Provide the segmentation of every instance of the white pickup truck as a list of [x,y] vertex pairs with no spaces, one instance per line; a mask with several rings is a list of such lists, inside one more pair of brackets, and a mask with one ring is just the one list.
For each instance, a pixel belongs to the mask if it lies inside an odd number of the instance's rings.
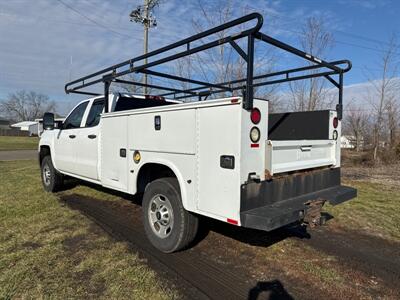
[[[204,87],[210,94],[213,90],[233,88],[235,82],[216,84],[209,84],[192,79],[184,79],[199,86],[200,93],[195,88],[184,90],[158,86],[160,90],[165,89],[167,93],[155,95],[110,94],[109,87],[111,82],[127,83],[119,79],[118,69],[123,63],[104,70],[108,76],[103,76],[99,82],[104,82],[105,93],[80,102],[69,114],[61,125],[55,128],[53,114],[46,113],[43,120],[45,130],[40,139],[39,154],[43,185],[46,191],[55,192],[62,188],[64,176],[70,176],[129,194],[143,194],[142,206],[144,226],[148,237],[152,244],[160,250],[169,253],[187,247],[196,235],[200,215],[212,218],[235,225],[269,231],[295,222],[302,221],[314,224],[319,222],[321,208],[325,201],[337,204],[355,197],[356,190],[340,185],[340,157],[341,105],[334,110],[272,114],[268,110],[268,101],[252,97],[250,86],[257,86],[248,78],[238,82],[245,82],[244,95],[203,101],[181,102],[176,95],[180,93],[189,97],[204,96]],[[66,86],[67,92],[82,92],[81,88],[89,86],[91,78],[103,74],[103,70],[70,83]],[[162,75],[149,69],[152,63],[134,68],[129,60],[130,71]],[[343,61],[327,65],[332,68],[330,75],[338,74],[342,76],[346,69],[333,70]],[[163,74],[169,79],[178,80],[177,76]],[[135,81],[134,85],[143,86],[144,84]],[[172,99],[163,96],[173,93]],[[82,82],[81,87],[70,86]],[[186,38],[185,43],[194,41]],[[289,70],[289,75],[297,70]]]

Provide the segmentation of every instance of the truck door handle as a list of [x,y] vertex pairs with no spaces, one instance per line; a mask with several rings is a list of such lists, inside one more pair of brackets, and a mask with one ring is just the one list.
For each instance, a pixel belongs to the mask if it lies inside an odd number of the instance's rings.
[[301,151],[306,152],[307,151],[311,151],[312,150],[312,146],[310,145],[306,145],[308,146],[302,146],[300,147]]
[[74,135],[69,135],[69,138],[73,139],[77,136]]
[[91,139],[95,139],[96,137],[96,135],[92,134],[88,135],[88,138]]

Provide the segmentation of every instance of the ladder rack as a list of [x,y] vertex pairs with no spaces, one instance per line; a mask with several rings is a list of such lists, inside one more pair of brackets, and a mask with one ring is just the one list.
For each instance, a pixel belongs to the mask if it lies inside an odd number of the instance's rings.
[[[248,110],[252,109],[254,88],[267,85],[319,77],[324,77],[339,89],[339,97],[337,106],[338,118],[342,119],[343,101],[343,74],[351,69],[351,63],[348,59],[330,62],[325,61],[273,38],[260,32],[263,22],[263,16],[258,13],[252,13],[158,49],[114,65],[70,82],[65,85],[65,93],[99,95],[83,89],[96,84],[104,83],[104,95],[108,95],[111,83],[119,83],[150,87],[165,91],[159,96],[172,96],[176,99],[182,99],[197,96],[199,100],[212,94],[224,92],[233,92],[241,89],[244,98],[243,107]],[[164,64],[227,43],[242,57],[246,64],[246,78],[219,83],[212,83],[151,70],[150,68]],[[254,49],[255,39],[284,50],[312,63],[312,65],[254,76]],[[133,73],[140,73],[184,83],[190,83],[197,86],[189,89],[179,89],[172,86],[163,86],[126,80],[121,77]],[[250,22],[256,24],[247,29],[221,38],[192,47],[193,43],[217,33]],[[243,38],[247,38],[247,51],[243,50],[236,41]],[[146,64],[134,65],[146,59],[154,59]],[[304,75],[298,73],[313,70],[316,72]],[[109,97],[106,97],[105,109],[107,113]],[[171,50],[180,50],[176,53],[170,54]],[[332,75],[338,75],[338,80],[333,79]],[[185,46],[184,50],[178,48]]]

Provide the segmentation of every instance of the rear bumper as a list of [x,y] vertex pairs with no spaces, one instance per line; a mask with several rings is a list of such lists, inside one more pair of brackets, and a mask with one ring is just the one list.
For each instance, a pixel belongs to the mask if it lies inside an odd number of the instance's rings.
[[289,224],[300,220],[303,218],[308,207],[306,203],[311,200],[325,200],[334,205],[347,201],[357,196],[357,189],[340,185],[340,168],[328,169],[311,171],[294,175],[289,175],[281,178],[255,183],[255,182],[242,185],[241,190],[241,224],[245,227],[269,231]]

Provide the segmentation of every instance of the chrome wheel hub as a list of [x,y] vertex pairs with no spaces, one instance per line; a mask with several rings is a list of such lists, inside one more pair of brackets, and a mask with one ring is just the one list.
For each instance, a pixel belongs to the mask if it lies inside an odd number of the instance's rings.
[[150,204],[148,210],[148,216],[151,228],[156,235],[161,238],[166,238],[171,234],[173,227],[174,223],[174,219],[172,207],[170,202],[166,196],[160,194],[155,196],[151,199]]
[[46,164],[43,168],[42,174],[44,183],[48,186],[49,184],[50,186],[51,180],[51,172],[49,166]]

